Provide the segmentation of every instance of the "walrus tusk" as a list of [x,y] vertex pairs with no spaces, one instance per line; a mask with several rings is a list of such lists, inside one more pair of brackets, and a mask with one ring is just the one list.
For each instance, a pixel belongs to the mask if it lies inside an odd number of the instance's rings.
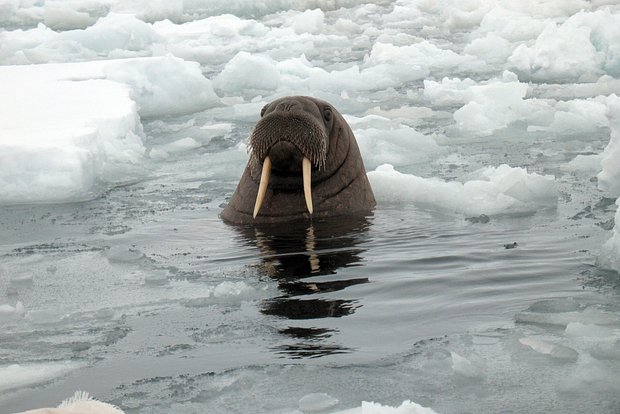
[[304,192],[305,199],[308,210],[310,214],[313,214],[312,190],[311,187],[311,164],[310,160],[305,156],[302,161],[303,182]]
[[268,155],[264,161],[257,195],[253,215],[255,219],[259,211],[264,200],[270,175],[271,169],[271,161]]

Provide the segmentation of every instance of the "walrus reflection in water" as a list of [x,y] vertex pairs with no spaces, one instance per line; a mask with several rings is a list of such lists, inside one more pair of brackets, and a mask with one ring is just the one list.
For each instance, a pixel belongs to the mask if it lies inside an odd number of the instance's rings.
[[290,223],[234,227],[242,238],[244,244],[258,247],[260,254],[260,264],[256,267],[259,275],[277,281],[279,294],[260,303],[259,308],[262,313],[281,317],[279,332],[288,337],[287,343],[271,348],[275,352],[291,358],[314,357],[351,352],[349,348],[338,343],[337,329],[324,327],[320,321],[326,318],[342,318],[352,314],[364,304],[350,293],[338,293],[369,281],[362,268],[365,243],[369,241],[370,218],[335,217],[315,220],[311,222],[298,221]]
[[232,224],[250,224],[277,223],[345,215],[363,216],[372,211],[376,203],[353,132],[342,116],[328,103],[311,97],[295,96],[281,98],[265,106],[250,138],[251,157],[233,196],[221,214],[222,219]]

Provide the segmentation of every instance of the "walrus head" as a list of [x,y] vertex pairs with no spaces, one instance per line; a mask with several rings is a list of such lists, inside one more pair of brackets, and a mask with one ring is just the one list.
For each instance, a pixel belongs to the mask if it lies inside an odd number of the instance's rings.
[[[326,103],[302,97],[282,98],[265,106],[261,112],[261,119],[255,127],[251,135],[249,145],[252,152],[251,162],[262,164],[261,177],[253,215],[255,219],[263,202],[269,180],[274,174],[273,189],[293,188],[303,183],[304,197],[309,214],[313,214],[312,189],[312,166],[320,176],[325,176],[330,133],[333,127],[334,119],[332,107]],[[297,179],[301,175],[302,180]]]
[[[289,221],[304,217],[328,216],[342,214],[353,211],[370,211],[375,203],[353,133],[342,116],[328,103],[311,97],[293,96],[278,99],[266,105],[261,112],[261,118],[253,129],[249,140],[250,160],[236,191],[222,215],[223,220],[239,223],[256,223]],[[355,199],[363,200],[358,206],[354,204]],[[250,200],[251,195],[255,195],[254,199]]]

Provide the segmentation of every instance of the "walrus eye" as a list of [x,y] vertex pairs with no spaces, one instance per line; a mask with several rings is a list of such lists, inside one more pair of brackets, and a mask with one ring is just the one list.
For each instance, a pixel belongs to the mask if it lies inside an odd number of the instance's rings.
[[270,104],[266,104],[261,110],[260,116],[263,117],[269,105]]
[[325,107],[323,111],[323,115],[326,122],[330,122],[332,119],[332,111],[330,107]]

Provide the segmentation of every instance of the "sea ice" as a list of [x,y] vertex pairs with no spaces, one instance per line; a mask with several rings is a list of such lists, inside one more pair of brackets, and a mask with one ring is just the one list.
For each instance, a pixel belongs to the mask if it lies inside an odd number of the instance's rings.
[[81,200],[93,198],[108,185],[130,181],[142,174],[142,162],[145,149],[142,140],[143,134],[140,116],[156,116],[172,113],[186,113],[206,108],[219,102],[208,79],[202,76],[198,64],[169,56],[162,57],[65,64],[54,64],[0,67],[0,95],[12,98],[0,100],[0,113],[4,114],[0,129],[0,203],[57,202]]
[[75,362],[41,362],[43,363],[25,364],[16,364],[0,366],[0,392],[5,392],[14,389],[37,384],[43,383],[64,375],[72,371],[83,367],[83,364]]
[[321,412],[333,407],[338,404],[339,400],[325,393],[313,393],[303,396],[299,401],[299,409],[304,412]]
[[[383,163],[389,163],[396,166],[410,165],[428,161],[445,150],[436,143],[434,137],[423,134],[410,127],[392,122],[386,118],[375,116],[368,116],[361,119],[374,117],[380,119],[369,123],[375,127],[363,128],[355,127],[355,135],[363,157],[366,168],[373,169]],[[396,125],[381,127],[377,125],[383,121]],[[363,121],[354,121],[353,126],[357,123]]]
[[575,14],[560,25],[550,21],[531,47],[523,43],[514,50],[508,61],[513,70],[517,72],[522,79],[529,80],[555,82],[586,81],[606,74],[617,76],[620,72],[620,52],[618,52],[620,44],[620,15],[611,13],[610,9],[603,9],[593,12],[583,11]]
[[469,216],[508,214],[531,214],[541,209],[552,208],[557,205],[557,191],[554,177],[530,173],[526,169],[506,165],[484,168],[472,174],[472,179],[464,183],[455,181],[449,182],[436,178],[424,178],[398,172],[390,164],[385,164],[367,173],[379,202],[396,203],[411,203],[427,208],[459,213]]
[[455,352],[450,352],[452,364],[452,368],[454,372],[465,377],[473,379],[478,379],[484,377],[484,373],[483,368],[480,363],[477,363],[460,355]]
[[142,131],[136,106],[129,96],[129,89],[124,85],[106,80],[98,80],[43,82],[33,77],[24,76],[11,82],[0,81],[0,95],[14,98],[0,100],[0,113],[4,114],[0,132],[0,203],[49,202],[88,199],[96,195],[101,181],[123,180],[124,173],[136,168],[144,150],[141,138]]
[[0,305],[0,318],[7,317],[19,316],[23,316],[25,312],[23,304],[20,300],[14,306],[7,304]]
[[396,407],[388,406],[373,402],[362,402],[361,407],[335,412],[332,414],[437,414],[433,409],[422,406],[409,400],[405,400],[400,406]]
[[557,344],[534,337],[523,337],[518,340],[521,344],[529,347],[538,353],[546,355],[556,359],[570,361],[576,361],[578,357],[578,352],[571,348],[566,346]]
[[607,113],[609,120],[611,131],[610,140],[602,155],[602,170],[598,175],[599,188],[614,196],[620,196],[620,97],[614,95],[610,95],[607,100],[608,104]]

